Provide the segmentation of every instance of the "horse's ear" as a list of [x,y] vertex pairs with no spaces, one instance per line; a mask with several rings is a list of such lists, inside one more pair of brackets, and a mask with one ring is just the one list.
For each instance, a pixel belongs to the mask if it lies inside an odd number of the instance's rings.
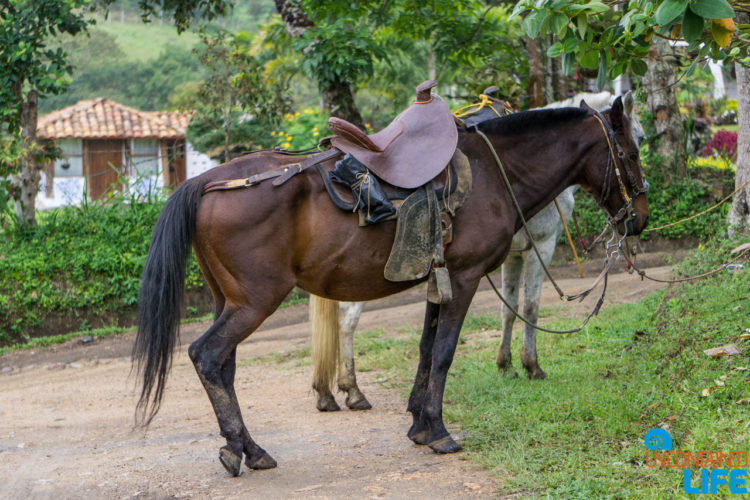
[[631,91],[628,91],[623,97],[623,102],[624,112],[628,117],[632,116],[633,106],[633,96]]
[[619,95],[615,100],[610,111],[610,121],[611,125],[614,130],[618,130],[622,129],[623,121],[623,103],[622,99]]
[[584,99],[582,99],[579,106],[582,109],[584,109],[588,111],[589,113],[593,113],[594,111],[594,109],[590,106],[588,105]]

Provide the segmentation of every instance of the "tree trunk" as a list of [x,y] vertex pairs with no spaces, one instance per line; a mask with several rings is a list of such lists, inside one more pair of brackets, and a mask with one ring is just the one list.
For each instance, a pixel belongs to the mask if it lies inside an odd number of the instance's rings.
[[[363,120],[354,100],[354,92],[350,81],[337,77],[332,82],[320,84],[321,95],[323,102],[323,107],[329,114],[346,120],[360,127],[364,126]],[[277,10],[284,21],[287,32],[293,37],[300,37],[307,29],[315,26],[298,4],[292,0],[274,0]]]
[[30,90],[22,105],[21,119],[23,144],[27,152],[21,166],[20,172],[16,175],[14,180],[20,196],[16,197],[16,214],[21,225],[28,227],[35,225],[35,203],[40,181],[40,173],[36,166],[34,159],[33,149],[36,145],[37,111],[38,97],[36,90]]
[[539,39],[533,39],[526,36],[526,48],[529,65],[529,81],[527,90],[528,108],[534,108],[541,107],[545,104],[544,99],[544,69]]
[[553,68],[554,72],[553,79],[553,97],[555,101],[560,101],[569,98],[568,78],[563,71],[562,57],[553,58]]
[[545,85],[545,94],[547,102],[553,102],[555,99],[555,91],[554,89],[556,76],[554,64],[555,60],[547,55],[547,51],[553,43],[553,39],[552,34],[548,34],[541,48],[542,57],[544,61],[545,73],[544,77]]
[[349,82],[338,77],[335,81],[321,88],[321,92],[324,104],[324,108],[329,115],[344,119],[364,129],[364,122],[354,100],[354,93]]
[[224,131],[224,150],[223,155],[224,159],[224,163],[228,163],[230,160],[230,155],[229,151],[230,141],[231,126],[232,114],[232,96],[230,91],[227,97],[227,104],[225,110],[223,127]]
[[657,154],[662,157],[664,167],[662,171],[666,182],[676,173],[678,178],[686,178],[687,172],[683,135],[685,131],[678,107],[675,90],[676,77],[672,51],[666,40],[658,39],[651,48],[647,60],[648,70],[641,81],[641,85],[647,96],[647,106],[653,118],[656,135],[659,141],[656,150]]
[[[750,70],[736,63],[737,86],[738,128],[737,155],[735,189],[739,188],[750,179]],[[736,230],[743,232],[750,232],[750,185],[743,188],[736,194],[728,216],[728,220],[730,233]],[[746,24],[750,23],[749,16],[745,13],[738,13],[737,19],[739,23]]]

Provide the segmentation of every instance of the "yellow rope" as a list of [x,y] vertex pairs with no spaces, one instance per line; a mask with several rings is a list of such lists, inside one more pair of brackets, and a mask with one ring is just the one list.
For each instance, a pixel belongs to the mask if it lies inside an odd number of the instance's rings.
[[479,96],[480,102],[478,103],[470,104],[462,107],[453,112],[454,116],[460,118],[474,114],[478,112],[485,107],[489,107],[498,117],[502,116],[492,105],[492,101],[490,97],[481,93]]
[[654,228],[647,228],[642,232],[649,232],[656,231],[680,224],[687,221],[694,219],[711,211],[723,204],[750,183],[750,178],[740,186],[740,187],[714,205],[705,210],[686,218],[682,219],[678,221]]

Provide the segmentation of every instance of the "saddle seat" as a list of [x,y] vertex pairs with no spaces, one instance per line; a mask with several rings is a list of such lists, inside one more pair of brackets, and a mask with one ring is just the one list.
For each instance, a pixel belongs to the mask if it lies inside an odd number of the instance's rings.
[[437,84],[433,81],[429,80],[416,87],[416,100],[384,129],[372,135],[368,135],[358,127],[343,119],[331,117],[328,123],[335,136],[330,141],[335,148],[350,154],[379,177],[394,186],[411,189],[424,185],[443,171],[453,155],[457,145],[457,127],[452,114],[446,103],[436,95],[431,95],[431,89]]

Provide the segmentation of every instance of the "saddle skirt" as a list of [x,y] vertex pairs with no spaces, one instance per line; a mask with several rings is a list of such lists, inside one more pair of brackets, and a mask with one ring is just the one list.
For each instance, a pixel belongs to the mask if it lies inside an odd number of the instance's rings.
[[453,116],[447,104],[439,96],[429,93],[435,82],[427,81],[417,88],[417,100],[399,115],[383,130],[373,135],[367,136],[355,126],[341,119],[331,118],[329,124],[336,135],[331,139],[331,143],[335,148],[350,154],[383,180],[395,186],[411,189],[424,185],[443,171],[450,160],[457,146],[458,133]]

